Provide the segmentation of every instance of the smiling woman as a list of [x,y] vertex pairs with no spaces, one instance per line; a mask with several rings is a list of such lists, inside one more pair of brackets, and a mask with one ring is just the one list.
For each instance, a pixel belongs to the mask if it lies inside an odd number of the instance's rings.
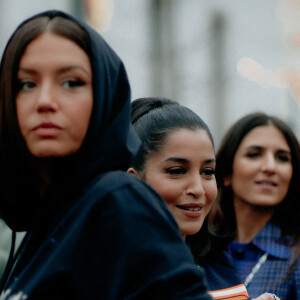
[[[142,145],[128,172],[147,182],[164,200],[176,220],[182,236],[191,249],[196,263],[204,267],[211,295],[216,299],[246,299],[248,294],[238,275],[235,266],[227,255],[211,240],[214,236],[209,232],[206,218],[217,195],[217,189],[215,175],[215,156],[212,136],[206,124],[199,116],[189,109],[171,100],[163,98],[141,98],[132,101],[132,123],[142,141]],[[268,296],[262,296],[261,300],[269,299]]]
[[[161,150],[150,156],[145,163],[144,169],[142,173],[137,173],[165,199],[178,224],[183,237],[197,233],[200,229],[210,209],[217,192],[216,183],[214,175],[215,171],[215,156],[212,142],[208,134],[205,130],[200,128],[192,130],[188,129],[175,129],[166,136]],[[134,169],[129,169],[132,173],[134,173]]]
[[[256,207],[262,207],[269,208],[270,216],[267,212],[263,213],[268,220],[273,213],[276,206],[281,203],[288,191],[293,171],[291,160],[291,153],[290,148],[282,133],[275,127],[271,125],[268,125],[255,128],[245,136],[237,150],[234,159],[232,169],[232,175],[224,178],[224,186],[231,186],[234,192],[234,205],[240,207],[237,209],[245,211],[249,205],[251,210]],[[242,235],[237,238],[243,242],[244,238]],[[238,235],[243,233],[238,231]]]
[[218,229],[219,234],[226,234],[231,236],[228,251],[235,261],[251,297],[255,297],[264,291],[274,293],[282,299],[300,299],[300,259],[299,255],[300,229],[300,206],[299,197],[300,167],[300,148],[296,137],[290,128],[279,118],[261,113],[252,113],[238,120],[229,130],[222,141],[217,156],[216,176],[219,190],[218,199],[213,208],[212,219],[213,226]]

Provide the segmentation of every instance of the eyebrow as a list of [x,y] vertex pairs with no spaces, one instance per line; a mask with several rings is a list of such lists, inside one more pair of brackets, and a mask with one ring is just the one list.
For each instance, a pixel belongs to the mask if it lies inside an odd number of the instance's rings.
[[[189,160],[184,158],[176,157],[171,157],[165,160],[168,161],[176,162],[184,164],[189,163]],[[207,164],[210,163],[215,163],[216,161],[216,159],[214,158],[209,158],[203,161]]]
[[[249,150],[254,149],[261,150],[265,149],[265,147],[257,145],[252,145],[246,148],[247,149]],[[282,153],[288,154],[291,155],[291,151],[284,149],[278,149],[277,152]]]
[[165,160],[168,161],[169,161],[181,163],[187,163],[190,161],[184,158],[176,157],[170,157]]
[[[59,74],[64,73],[70,71],[72,71],[74,69],[79,69],[86,73],[86,74],[90,76],[91,74],[84,68],[80,66],[66,66],[68,67],[63,67],[59,69],[58,69],[57,73]],[[38,73],[33,69],[24,67],[20,67],[18,71],[19,72],[24,72],[29,74],[33,74]]]

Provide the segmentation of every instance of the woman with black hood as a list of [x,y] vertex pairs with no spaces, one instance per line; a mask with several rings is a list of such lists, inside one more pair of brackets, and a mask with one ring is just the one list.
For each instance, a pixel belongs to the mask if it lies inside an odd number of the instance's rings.
[[139,141],[130,124],[130,90],[125,69],[117,55],[93,29],[61,11],[47,11],[24,21],[16,30],[9,41],[3,55],[0,72],[0,105],[1,109],[0,144],[0,191],[1,195],[0,215],[13,231],[27,231],[26,237],[15,255],[13,243],[10,257],[1,281],[2,299],[205,299],[210,299],[207,293],[202,271],[193,263],[193,259],[179,232],[177,225],[162,199],[146,184],[125,172],[139,147]]

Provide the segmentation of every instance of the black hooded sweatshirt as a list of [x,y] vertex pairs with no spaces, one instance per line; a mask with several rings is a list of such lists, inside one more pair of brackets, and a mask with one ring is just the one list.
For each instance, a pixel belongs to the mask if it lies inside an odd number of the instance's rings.
[[[27,185],[19,186],[8,178],[15,176],[26,176],[37,161],[28,154],[28,166],[13,166],[13,161],[8,161],[6,171],[18,168],[18,173],[2,174],[0,212],[1,216],[12,229],[18,231],[27,231],[29,236],[11,273],[1,298],[2,300],[23,299],[55,300],[64,299],[81,300],[104,299],[210,299],[201,268],[196,266],[191,255],[180,234],[176,223],[164,202],[155,192],[142,181],[125,172],[129,165],[139,146],[139,141],[130,124],[130,89],[125,69],[120,59],[96,31],[65,13],[57,11],[47,11],[29,19],[44,15],[51,18],[57,16],[70,19],[79,24],[89,35],[92,52],[90,56],[93,73],[93,110],[87,135],[79,152],[70,158],[53,159],[52,163],[56,172],[55,180],[41,198],[34,188]],[[8,198],[5,190],[11,183],[10,192],[14,191],[14,197]],[[7,132],[6,140],[12,138]],[[2,121],[5,125],[5,115]]]

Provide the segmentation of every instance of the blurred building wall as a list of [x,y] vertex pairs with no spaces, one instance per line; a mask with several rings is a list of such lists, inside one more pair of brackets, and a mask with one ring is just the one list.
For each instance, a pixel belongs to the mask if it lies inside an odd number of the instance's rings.
[[231,123],[246,113],[259,110],[281,117],[289,123],[300,138],[300,117],[299,103],[294,92],[285,80],[278,78],[279,71],[287,69],[297,70],[300,60],[298,49],[292,49],[286,42],[286,36],[289,31],[286,21],[292,22],[296,33],[300,28],[299,18],[294,17],[291,21],[291,13],[299,17],[299,8],[286,9],[295,1],[251,0],[246,1],[234,0],[225,1],[213,0],[143,0],[115,0],[113,18],[110,28],[103,33],[124,60],[131,81],[133,98],[148,96],[161,96],[173,98],[193,109],[209,124],[217,144]]
[[[92,22],[92,26],[99,31],[123,60],[127,70],[132,90],[132,99],[147,96],[160,96],[172,98],[196,111],[209,125],[218,144],[222,136],[231,123],[246,113],[258,110],[277,115],[287,121],[300,138],[300,121],[299,114],[300,82],[298,78],[300,62],[298,30],[300,32],[299,1],[283,0],[249,0],[245,1],[235,0],[222,1],[216,0],[87,0],[55,0],[51,1],[39,0],[0,0],[0,53],[13,30],[20,21],[34,13],[50,8],[62,9]],[[83,3],[93,5],[90,17],[83,12]],[[285,78],[279,78],[283,73]]]
[[36,13],[43,11],[47,9],[60,9],[64,11],[73,13],[75,11],[75,7],[76,1],[70,0],[53,0],[49,1],[45,0],[10,0],[8,1],[4,0],[0,0],[0,52],[1,54],[7,41],[10,36],[15,29],[17,25],[26,18]]

